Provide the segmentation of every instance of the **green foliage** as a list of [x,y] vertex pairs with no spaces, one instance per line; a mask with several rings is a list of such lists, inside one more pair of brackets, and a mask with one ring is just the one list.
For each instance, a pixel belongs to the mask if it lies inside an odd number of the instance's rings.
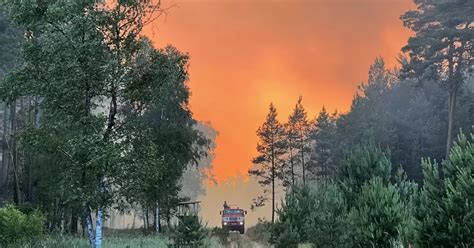
[[12,69],[19,64],[20,56],[19,57],[20,46],[20,42],[21,33],[19,29],[8,19],[4,9],[0,3],[0,44],[2,44],[0,51],[0,80],[2,80],[6,73],[7,73]]
[[305,184],[308,176],[309,153],[311,148],[310,145],[310,138],[311,126],[307,116],[307,113],[302,103],[302,97],[300,96],[292,112],[288,118],[288,122],[284,124],[285,128],[285,139],[284,144],[288,158],[285,166],[282,168],[280,177],[283,179],[284,186],[288,186],[295,187],[297,183],[301,184]]
[[[328,138],[334,149],[331,153],[331,160],[338,168],[342,163],[345,151],[354,149],[355,145],[371,143],[390,150],[392,164],[397,167],[402,166],[410,180],[414,180],[418,183],[422,183],[423,177],[420,161],[424,156],[439,160],[445,158],[446,130],[448,123],[446,116],[448,109],[448,95],[444,86],[436,83],[431,79],[426,79],[416,82],[402,78],[398,70],[392,70],[385,67],[383,60],[377,59],[370,68],[368,82],[361,85],[358,92],[352,102],[351,110],[347,113],[341,114],[336,121],[336,132]],[[464,86],[460,86],[456,109],[456,128],[461,127],[465,129],[471,128],[473,122],[472,111],[474,96],[471,88]]]
[[378,148],[374,146],[358,146],[352,153],[348,154],[344,163],[346,167],[340,168],[335,181],[324,181],[315,185],[302,187],[288,192],[280,210],[278,211],[279,219],[272,229],[272,235],[271,242],[278,246],[293,246],[303,243],[310,243],[317,247],[389,247],[412,244],[415,236],[414,230],[415,222],[413,216],[414,200],[416,196],[417,188],[413,182],[408,181],[404,172],[400,169],[394,179],[391,178],[391,164],[387,156]]
[[308,240],[308,233],[305,231],[308,225],[308,216],[315,204],[316,199],[312,197],[311,192],[308,186],[303,186],[300,188],[295,188],[290,192],[287,193],[284,202],[282,202],[282,207],[277,212],[279,217],[272,230],[272,236],[271,241],[279,246],[283,247],[291,244],[296,245],[301,242],[304,242]]
[[203,246],[205,238],[207,237],[207,231],[197,216],[185,216],[181,218],[177,228],[174,231],[174,236],[175,244],[182,245],[192,245],[195,247],[199,247]]
[[42,235],[44,231],[45,220],[42,214],[36,211],[29,214],[25,214],[21,212],[12,205],[7,205],[7,206],[0,208],[0,245],[5,246],[14,243],[22,243],[30,241],[35,239]]
[[375,177],[379,177],[385,185],[389,182],[391,173],[391,163],[389,157],[379,147],[372,145],[359,145],[346,155],[344,160],[338,170],[336,178],[345,194],[346,199],[352,204],[357,196],[361,191],[362,186],[371,179]]
[[213,227],[215,228],[211,229],[211,233],[210,231],[212,237],[217,237],[219,240],[221,244],[227,244],[228,242],[229,235],[229,231],[227,229],[218,227]]
[[[474,17],[474,5],[472,1],[458,0],[444,1],[416,0],[417,9],[406,12],[401,18],[405,26],[416,34],[408,39],[408,44],[401,50],[409,55],[410,61],[403,65],[402,76],[418,83],[428,81],[439,84],[447,93],[447,128],[447,138],[445,155],[448,156],[453,142],[455,126],[457,121],[458,114],[455,107],[464,103],[458,101],[472,73],[472,42],[473,38],[472,31],[472,21]],[[471,116],[470,125],[473,123]]]
[[338,185],[332,182],[328,182],[328,183],[317,185],[314,191],[315,204],[310,212],[308,213],[309,223],[306,230],[308,239],[307,241],[318,247],[346,247],[348,243],[348,235],[351,227],[348,218],[348,206],[344,197],[344,195]]
[[333,183],[322,184],[312,186],[306,186],[287,193],[285,202],[282,204],[282,208],[278,211],[279,219],[272,228],[271,242],[281,247],[290,246],[294,246],[300,243],[311,243],[318,247],[343,247],[347,242],[349,226],[346,201],[343,194],[337,185]]
[[394,183],[393,184],[399,193],[401,202],[404,204],[406,212],[405,213],[407,217],[403,225],[399,229],[401,238],[400,242],[406,246],[409,244],[412,244],[416,241],[417,237],[416,229],[417,221],[415,217],[417,208],[418,208],[417,203],[419,199],[419,190],[418,186],[415,182],[408,180],[406,173],[404,172],[402,168],[399,168],[393,179]]
[[[168,242],[166,238],[162,236],[150,235],[151,236],[136,235],[132,236],[125,235],[123,236],[108,236],[104,238],[103,247],[108,248],[165,248],[169,247]],[[79,237],[73,236],[47,236],[46,238],[27,243],[19,244],[13,244],[7,247],[16,248],[67,248],[71,247],[78,248],[91,248],[87,240]]]
[[400,197],[398,190],[392,185],[387,185],[379,178],[373,178],[362,186],[361,192],[358,196],[356,204],[350,213],[349,218],[352,223],[351,239],[355,246],[368,247],[391,247],[394,243],[398,242],[402,239],[400,230],[405,226],[407,221],[411,218],[407,209]]
[[298,232],[294,226],[290,225],[287,227],[283,228],[280,230],[276,227],[278,235],[278,236],[272,238],[272,243],[274,243],[276,248],[287,248],[285,247],[292,248],[297,248],[301,240],[300,236]]
[[[264,187],[269,187],[272,195],[271,199],[272,209],[272,223],[274,222],[275,206],[275,186],[278,179],[282,177],[282,173],[281,173],[284,162],[283,157],[286,153],[285,130],[283,125],[277,120],[277,111],[273,104],[270,104],[268,113],[265,122],[258,128],[257,133],[259,140],[257,146],[258,156],[253,159],[252,161],[254,165],[248,172],[249,175],[254,176],[258,179],[258,183]],[[252,207],[262,206],[267,198],[263,196],[261,196],[254,201]]]
[[324,106],[314,121],[314,127],[310,135],[310,139],[314,141],[312,149],[310,164],[309,169],[313,176],[317,179],[329,179],[334,173],[334,160],[333,156],[336,149],[334,146],[334,139],[336,132],[336,128],[337,112],[331,115],[325,110]]
[[417,217],[419,221],[419,241],[421,246],[460,247],[469,247],[474,245],[474,149],[473,141],[474,137],[472,133],[470,139],[464,135],[460,135],[447,160],[443,162],[441,167],[438,163],[425,160],[423,162],[423,169],[425,177],[425,183],[421,192],[420,201]]
[[5,100],[15,100],[21,97],[35,97],[35,108],[40,114],[36,125],[28,125],[18,133],[22,147],[30,154],[34,154],[35,174],[31,173],[29,184],[34,184],[39,193],[34,202],[45,212],[50,229],[59,229],[64,220],[72,219],[76,222],[89,211],[116,206],[122,210],[134,204],[151,209],[158,207],[169,216],[179,200],[180,180],[185,169],[207,154],[209,142],[196,128],[189,105],[188,68],[188,56],[169,46],[163,49],[156,49],[141,33],[150,16],[160,8],[154,1],[119,1],[108,7],[96,1],[21,1],[6,0],[2,1],[13,21],[26,32],[21,43],[23,49],[22,58],[24,63],[2,80],[0,87],[0,97]]
[[268,221],[260,219],[259,219],[258,223],[254,226],[247,228],[246,232],[246,236],[250,238],[252,240],[261,243],[269,243],[270,241],[271,236],[272,224]]
[[[168,214],[180,200],[178,193],[181,188],[180,181],[185,170],[190,164],[195,164],[201,158],[207,155],[209,141],[196,127],[196,122],[192,117],[188,104],[190,92],[186,83],[187,75],[188,57],[170,46],[165,49],[154,51],[146,57],[141,59],[140,63],[146,63],[143,78],[131,85],[126,94],[130,96],[131,102],[123,108],[125,119],[123,144],[126,148],[123,161],[127,165],[118,175],[122,193],[130,203],[135,203],[149,208],[160,207],[163,213]],[[148,48],[153,50],[150,44]]]

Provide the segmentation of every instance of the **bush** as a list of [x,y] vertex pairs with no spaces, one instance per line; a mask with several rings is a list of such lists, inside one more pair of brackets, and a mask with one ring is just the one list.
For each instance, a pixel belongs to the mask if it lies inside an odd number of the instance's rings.
[[297,229],[293,226],[289,224],[286,228],[282,228],[279,226],[281,228],[279,231],[278,236],[274,238],[275,247],[278,248],[297,248],[299,244],[301,239]]
[[309,243],[317,247],[408,247],[414,242],[416,235],[415,229],[416,221],[414,217],[415,201],[418,189],[415,183],[408,181],[403,170],[399,170],[395,177],[391,176],[392,167],[389,159],[380,148],[373,146],[359,146],[347,156],[335,179],[296,189],[287,193],[282,207],[278,212],[278,220],[272,228],[271,242],[278,247],[296,247],[302,243]]
[[378,177],[382,179],[384,183],[389,183],[392,167],[389,156],[377,146],[371,145],[362,146],[358,145],[352,151],[345,155],[345,159],[343,161],[337,172],[337,179],[346,196],[345,197],[349,204],[353,204],[357,195],[360,193],[361,188],[366,182],[375,177]]
[[308,239],[307,226],[308,228],[309,215],[313,210],[316,199],[312,196],[308,186],[302,186],[304,187],[294,189],[286,194],[285,200],[282,204],[282,208],[277,211],[278,215],[278,220],[274,225],[272,229],[271,243],[273,243],[278,247],[291,247],[296,246],[301,242],[306,242]]
[[207,237],[207,232],[206,230],[197,216],[185,216],[180,218],[180,222],[175,230],[174,237],[175,243],[179,245],[192,245],[195,247],[201,247],[205,238]]
[[272,226],[270,222],[265,220],[259,219],[257,224],[247,229],[246,234],[251,240],[261,243],[268,243],[270,242],[271,234],[271,230]]
[[0,244],[5,246],[9,244],[16,243],[21,243],[29,241],[34,239],[43,234],[44,231],[45,219],[41,213],[34,211],[27,215],[21,212],[12,205],[8,205],[0,209]]
[[310,243],[316,247],[346,247],[350,228],[348,220],[348,207],[344,195],[338,185],[332,182],[327,182],[309,186],[305,186],[292,192],[288,192],[282,208],[278,211],[279,219],[272,228],[272,235],[271,242],[278,247],[296,247],[302,243]]
[[374,178],[362,187],[361,192],[357,200],[356,205],[351,211],[349,218],[352,224],[351,238],[354,242],[353,247],[391,247],[393,244],[398,243],[402,240],[401,233],[402,228],[410,221],[411,217],[400,197],[398,190],[392,185],[385,186],[381,178]]
[[217,237],[221,244],[227,244],[228,243],[229,231],[225,229],[218,227],[214,227],[211,231],[211,236],[213,237]]
[[419,244],[423,247],[474,247],[474,241],[474,142],[474,134],[471,134],[470,140],[465,135],[460,135],[449,156],[448,160],[444,161],[441,168],[437,163],[432,163],[426,160],[423,161],[423,170],[425,178],[425,183],[421,192],[419,208],[417,216],[419,223]]
[[317,247],[346,247],[347,243],[348,233],[350,229],[349,223],[347,219],[348,217],[347,205],[342,192],[336,184],[332,183],[320,184],[314,194],[316,200],[313,210],[308,214],[309,220],[309,226],[307,230],[310,233],[308,241]]

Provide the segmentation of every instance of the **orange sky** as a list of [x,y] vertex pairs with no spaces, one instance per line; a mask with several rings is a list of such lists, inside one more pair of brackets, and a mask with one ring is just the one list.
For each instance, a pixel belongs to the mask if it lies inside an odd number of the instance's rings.
[[238,173],[245,174],[251,164],[250,160],[255,154],[256,137],[255,132],[264,119],[269,104],[272,100],[279,111],[281,120],[285,120],[300,94],[304,99],[304,104],[313,117],[324,105],[329,109],[347,111],[358,83],[366,79],[368,68],[376,56],[382,56],[393,65],[402,45],[406,42],[409,31],[403,28],[398,16],[413,6],[409,0],[185,0],[162,0],[165,7],[176,5],[154,25],[150,34],[157,45],[172,44],[182,51],[190,53],[190,86],[192,91],[191,106],[197,119],[211,122],[219,133],[213,170],[219,182]]
[[[366,80],[368,68],[377,56],[381,56],[391,65],[395,65],[395,59],[410,33],[402,25],[399,16],[413,6],[412,0],[162,0],[163,7],[174,6],[147,31],[157,46],[172,44],[182,51],[191,54],[190,67],[191,107],[198,120],[209,121],[219,133],[213,172],[220,183],[229,178],[246,174],[251,164],[251,158],[256,155],[255,149],[257,141],[255,133],[258,127],[264,120],[271,100],[275,103],[282,121],[286,120],[299,96],[303,95],[303,102],[312,119],[324,105],[331,111],[336,109],[347,112],[358,83]],[[209,194],[217,194],[214,189],[209,189]]]

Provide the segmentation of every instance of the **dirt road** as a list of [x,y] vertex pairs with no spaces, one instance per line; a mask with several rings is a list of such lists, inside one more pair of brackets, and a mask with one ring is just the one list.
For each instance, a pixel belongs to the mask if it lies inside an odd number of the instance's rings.
[[258,243],[251,240],[245,235],[241,235],[237,233],[231,233],[229,237],[229,240],[230,248],[269,248],[270,246],[263,245]]

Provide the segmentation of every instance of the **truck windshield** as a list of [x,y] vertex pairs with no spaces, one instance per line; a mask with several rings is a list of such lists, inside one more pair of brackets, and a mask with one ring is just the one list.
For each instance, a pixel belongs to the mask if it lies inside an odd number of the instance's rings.
[[242,210],[224,210],[224,213],[225,215],[230,214],[242,214]]

